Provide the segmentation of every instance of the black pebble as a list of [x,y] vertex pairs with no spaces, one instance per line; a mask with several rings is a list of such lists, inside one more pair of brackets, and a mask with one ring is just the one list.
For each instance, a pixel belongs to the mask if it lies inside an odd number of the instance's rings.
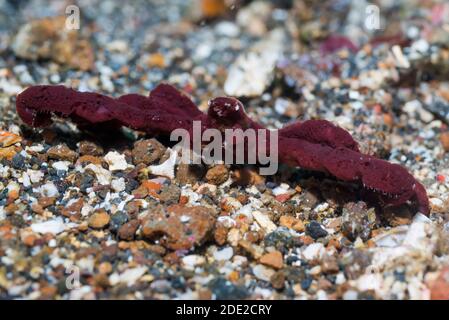
[[313,221],[307,225],[306,228],[306,233],[314,239],[316,239],[315,240],[319,238],[326,237],[328,233],[318,222],[314,221]]
[[215,278],[208,283],[208,286],[218,300],[241,299],[246,298],[249,294],[244,286],[236,286],[231,282],[223,278]]
[[125,212],[119,211],[114,214],[111,217],[110,229],[115,232],[124,224],[128,222],[128,216]]
[[22,169],[25,165],[25,159],[22,155],[18,154],[15,154],[12,160],[12,165],[14,169]]
[[308,290],[312,282],[312,278],[309,277],[305,278],[305,279],[301,281],[301,288],[304,290]]
[[139,182],[133,179],[129,179],[126,184],[125,190],[127,193],[131,193],[134,190],[139,186]]

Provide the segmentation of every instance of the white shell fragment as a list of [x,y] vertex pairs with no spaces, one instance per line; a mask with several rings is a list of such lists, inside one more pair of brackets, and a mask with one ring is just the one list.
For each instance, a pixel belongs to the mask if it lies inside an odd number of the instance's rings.
[[50,233],[56,235],[63,232],[68,229],[72,228],[76,226],[76,224],[72,223],[65,224],[62,219],[63,218],[59,217],[52,220],[50,220],[43,222],[37,223],[33,223],[31,226],[31,230],[34,232],[42,234]]
[[272,231],[276,230],[276,226],[271,220],[268,215],[263,213],[259,211],[253,211],[252,214],[254,218],[260,227],[267,233],[274,232]]
[[125,156],[115,151],[110,151],[104,158],[104,160],[108,163],[110,171],[116,171],[125,170],[129,167],[128,166]]
[[80,170],[83,172],[88,169],[92,171],[96,176],[98,180],[98,182],[102,185],[106,185],[110,184],[112,177],[111,173],[107,170],[103,168],[93,164],[89,164],[83,169],[85,170]]
[[154,175],[167,177],[171,179],[174,179],[175,175],[175,167],[177,159],[177,152],[169,148],[170,149],[166,149],[170,152],[170,157],[163,163],[159,165],[153,165],[148,167],[149,172]]
[[125,270],[119,277],[119,281],[122,283],[126,283],[129,287],[135,284],[147,271],[147,267],[143,266],[140,267],[138,267]]

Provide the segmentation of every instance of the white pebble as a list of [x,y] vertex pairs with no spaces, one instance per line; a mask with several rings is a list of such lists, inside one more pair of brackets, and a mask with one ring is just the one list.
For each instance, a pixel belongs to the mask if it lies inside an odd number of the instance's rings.
[[107,170],[101,167],[97,166],[93,164],[90,164],[85,167],[85,170],[89,169],[90,170],[95,174],[98,181],[101,185],[108,185],[110,182],[112,177],[110,172]]
[[275,272],[274,270],[263,265],[259,264],[255,266],[252,269],[254,276],[259,279],[265,281],[270,281],[271,277]]
[[110,171],[117,171],[124,170],[128,168],[128,164],[126,161],[125,155],[123,155],[115,151],[110,151],[104,158],[104,160],[108,163]]
[[319,243],[312,243],[303,250],[302,254],[305,259],[311,261],[313,260],[320,259],[325,252],[325,248],[324,248],[323,244]]
[[266,233],[268,233],[272,232],[276,230],[276,226],[270,219],[268,215],[263,213],[259,211],[253,211],[252,214],[254,218],[261,228],[265,230]]
[[44,221],[46,222],[35,223],[31,225],[31,230],[34,232],[43,234],[50,233],[55,235],[75,226],[77,225],[72,223],[66,224],[64,223],[62,218],[58,216],[58,218],[52,220]]
[[222,261],[230,260],[234,254],[233,249],[232,247],[227,247],[221,250],[217,250],[214,254],[214,256],[215,260]]
[[120,192],[125,190],[126,186],[126,184],[124,178],[118,178],[120,179],[116,179],[112,180],[111,185],[112,189],[116,192]]
[[356,291],[352,290],[350,290],[346,291],[343,295],[343,300],[357,300],[358,297],[358,293]]
[[205,263],[205,259],[203,256],[199,255],[189,255],[182,258],[182,263],[183,261],[184,266],[189,267],[193,267],[204,264]]
[[120,273],[119,280],[121,283],[125,283],[129,286],[131,286],[138,280],[147,272],[147,268],[143,266],[142,267],[138,267],[130,269],[128,269],[121,274]]
[[56,161],[58,162],[54,162],[52,165],[53,168],[60,171],[68,171],[70,163],[71,162],[65,161]]
[[240,31],[240,30],[239,26],[231,22],[227,21],[223,21],[219,23],[218,23],[215,28],[218,34],[220,34],[229,37],[235,37],[239,35]]
[[44,185],[43,185],[38,189],[42,196],[47,197],[55,197],[59,195],[59,192],[53,182],[48,182]]
[[30,179],[32,183],[37,183],[41,181],[44,176],[44,173],[38,170],[34,170],[28,169],[27,172],[26,172]]
[[25,186],[23,187],[27,187],[31,186],[31,181],[29,175],[25,172],[21,174],[23,175],[22,176],[20,180],[19,181],[20,183],[21,181],[23,185]]

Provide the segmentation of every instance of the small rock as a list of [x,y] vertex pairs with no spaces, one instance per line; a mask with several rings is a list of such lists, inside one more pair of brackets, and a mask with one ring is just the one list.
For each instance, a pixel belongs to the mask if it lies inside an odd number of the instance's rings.
[[98,270],[100,274],[110,274],[112,272],[113,268],[111,264],[112,263],[105,261],[107,262],[103,262],[98,266]]
[[49,158],[64,161],[69,161],[72,163],[76,160],[78,156],[76,152],[75,152],[69,148],[64,144],[60,145],[58,145],[48,149],[47,154]]
[[0,131],[0,148],[6,148],[11,146],[22,141],[22,138],[18,135],[5,131]]
[[271,267],[275,269],[281,269],[283,266],[283,256],[281,252],[277,251],[273,251],[264,255],[260,258],[259,262],[267,266]]
[[126,183],[124,178],[118,178],[120,179],[116,179],[112,180],[111,185],[112,189],[116,192],[121,192],[125,190],[126,188]]
[[10,160],[10,162],[13,158],[20,150],[14,146],[9,146],[11,147],[1,148],[0,149],[0,160],[5,159]]
[[305,228],[304,223],[300,220],[290,216],[281,216],[279,221],[280,225],[294,230],[298,232],[304,232]]
[[177,186],[174,184],[170,184],[169,186],[163,185],[158,196],[161,202],[167,205],[176,204],[180,201],[179,200],[181,193],[181,189]]
[[341,230],[344,235],[349,239],[353,241],[358,237],[365,241],[370,237],[371,231],[374,226],[376,219],[375,210],[373,209],[368,210],[367,206],[365,202],[359,202],[355,203],[349,203],[344,206],[342,214],[342,221]]
[[232,257],[234,253],[233,248],[231,247],[227,247],[220,250],[218,250],[215,252],[214,253],[214,259],[218,261],[229,261]]
[[323,258],[321,265],[321,268],[324,273],[328,273],[333,274],[337,273],[339,271],[339,267],[337,259],[333,256],[329,255],[325,255]]
[[115,213],[111,216],[110,227],[110,229],[115,232],[119,230],[127,221],[128,223],[128,216],[125,212],[121,211],[119,211]]
[[27,234],[22,236],[22,241],[25,245],[29,247],[33,247],[38,239],[38,238],[35,234],[31,233]]
[[302,251],[302,253],[303,257],[307,260],[312,261],[321,258],[325,251],[323,244],[319,243],[313,243],[309,245]]
[[25,165],[25,158],[19,153],[17,154],[15,154],[12,159],[12,167],[17,170],[23,169]]
[[110,220],[110,217],[108,213],[104,210],[100,209],[92,215],[89,219],[88,223],[89,227],[96,229],[102,229],[109,224]]
[[266,233],[270,233],[276,230],[276,226],[270,219],[268,215],[263,213],[259,211],[253,211],[252,214],[255,220]]
[[133,240],[137,230],[139,228],[140,224],[139,220],[131,220],[131,221],[121,226],[118,232],[118,235],[120,239],[129,241]]
[[146,58],[146,63],[148,66],[148,67],[152,68],[156,67],[157,68],[164,68],[166,65],[166,60],[163,54],[159,53],[154,53],[149,56],[147,60]]
[[32,183],[37,183],[41,181],[44,176],[44,173],[40,171],[36,170],[29,170],[29,168],[26,172],[28,175]]
[[80,157],[79,157],[76,163],[76,165],[81,165],[93,164],[99,166],[103,165],[102,164],[102,159],[99,157],[88,155],[84,155]]
[[41,196],[50,198],[57,197],[59,194],[59,192],[57,188],[54,183],[50,181],[43,185],[38,188],[38,192],[42,195]]
[[195,22],[203,21],[207,19],[212,19],[224,14],[227,10],[228,7],[225,0],[194,0],[188,2],[189,6],[187,7],[186,18],[190,21],[197,21]]
[[88,141],[81,141],[79,144],[78,148],[78,152],[80,153],[80,155],[100,156],[104,153],[104,151],[102,147],[92,142]]
[[229,176],[229,172],[226,166],[222,164],[213,167],[207,171],[206,176],[206,180],[210,183],[215,185],[219,185],[223,183],[227,180]]
[[359,295],[357,291],[353,290],[347,290],[343,295],[343,300],[356,300],[358,299],[358,295]]
[[239,26],[232,22],[228,21],[220,21],[215,27],[216,32],[221,35],[228,37],[236,37],[240,34],[240,30]]
[[177,182],[184,185],[187,184],[193,185],[197,182],[203,177],[205,173],[205,169],[204,166],[200,165],[191,165],[182,163],[178,165],[176,173],[176,178]]
[[[341,267],[343,267],[345,276],[348,279],[358,279],[358,281],[364,282],[369,286],[373,283],[369,277],[372,275],[377,277],[382,275],[378,273],[366,273],[366,269],[372,264],[372,256],[368,250],[353,250],[344,260],[340,260]],[[361,279],[360,278],[361,277],[368,276],[367,278]],[[385,255],[385,252],[382,252],[381,255]]]
[[64,224],[63,219],[59,217],[59,218],[54,219],[39,223],[35,223],[31,225],[31,230],[36,233],[46,234],[47,233],[53,234],[55,235],[61,233],[67,229],[71,228],[74,225],[68,224]]
[[201,0],[201,8],[202,16],[205,18],[213,18],[221,15],[226,12],[227,8],[226,3],[226,1],[222,0]]
[[274,3],[265,1],[253,1],[238,10],[236,17],[236,22],[247,30],[244,30],[251,35],[260,37],[266,34],[268,25],[268,21],[270,17],[273,13],[273,7]]
[[326,237],[328,233],[318,222],[314,221],[311,221],[306,227],[306,233],[311,236],[314,240],[324,237]]
[[104,160],[108,163],[109,167],[109,170],[114,171],[122,171],[127,169],[128,168],[128,164],[126,161],[125,155],[119,153],[115,151],[108,152],[104,158]]
[[265,178],[257,173],[257,171],[246,167],[244,168],[237,169],[233,171],[233,182],[238,185],[244,186],[249,185],[254,185],[259,187],[265,187]]
[[439,275],[435,281],[430,285],[431,297],[432,300],[448,300],[449,298],[449,267],[444,267],[439,274]]
[[197,266],[202,265],[206,262],[206,260],[203,256],[194,254],[190,255],[189,255],[182,258],[182,261],[185,266],[188,267],[192,268]]
[[440,134],[440,141],[443,147],[443,149],[447,152],[449,152],[449,131],[445,131]]
[[129,286],[131,286],[145,274],[147,270],[147,267],[142,266],[142,267],[131,268],[126,270],[121,274],[120,275],[119,280],[121,283],[125,283]]
[[228,232],[228,228],[224,227],[223,225],[219,224],[214,231],[214,238],[216,242],[218,245],[222,245],[226,243]]
[[260,246],[254,244],[246,240],[240,240],[239,242],[238,240],[238,245],[251,255],[254,259],[258,259],[263,255],[264,249]]
[[143,235],[147,238],[151,239],[160,238],[162,234],[161,244],[166,247],[173,250],[185,249],[189,249],[195,245],[199,245],[208,239],[212,232],[215,220],[210,209],[202,206],[190,207],[186,207],[179,205],[173,205],[166,208],[159,207],[148,215],[148,219],[143,223]]
[[[76,200],[75,199],[71,200],[70,200],[68,204],[62,208],[62,214],[66,217],[70,218],[71,217],[76,217],[80,216],[81,210],[84,206],[84,202],[82,198]],[[41,206],[45,208],[43,204],[40,203]]]
[[164,155],[165,151],[165,147],[155,139],[150,139],[146,140],[143,140],[135,142],[134,147],[132,151],[132,156],[134,164],[137,165],[142,163],[146,165],[152,164],[159,160]]
[[283,203],[287,201],[291,198],[291,195],[289,194],[280,194],[282,195],[277,195],[275,198],[277,201]]
[[247,298],[249,295],[249,293],[245,287],[246,286],[238,286],[232,283],[232,282],[221,277],[216,277],[211,280],[207,285],[212,292],[214,296],[214,298],[218,300],[243,299]]
[[37,214],[42,215],[44,212],[44,208],[36,202],[31,205],[31,207],[32,211]]
[[293,237],[288,229],[283,228],[279,228],[272,232],[266,235],[264,239],[264,243],[266,247],[273,247],[282,252],[289,248],[297,247],[302,245],[301,241],[299,237]]
[[53,168],[58,171],[63,171],[65,172],[69,170],[69,168],[70,162],[66,161],[57,161],[52,164],[52,168]]
[[[20,194],[21,187],[20,186],[17,182],[13,181],[10,181],[7,186],[8,198],[8,202],[11,203],[17,199],[19,198]],[[42,189],[40,188],[39,187],[39,192],[45,196],[45,195]],[[52,183],[51,184],[54,188],[54,184]]]
[[252,269],[254,276],[260,280],[267,281],[268,283],[271,279],[271,278],[275,273],[276,272],[272,269],[260,264],[257,265],[252,268]]
[[279,290],[284,288],[285,286],[285,282],[286,278],[284,272],[280,271],[277,272],[271,276],[270,281],[270,282],[273,287],[274,288]]
[[85,171],[92,171],[95,175],[97,179],[99,184],[104,185],[109,185],[112,178],[112,173],[107,170],[101,167],[102,166],[95,165],[91,163],[85,167]]

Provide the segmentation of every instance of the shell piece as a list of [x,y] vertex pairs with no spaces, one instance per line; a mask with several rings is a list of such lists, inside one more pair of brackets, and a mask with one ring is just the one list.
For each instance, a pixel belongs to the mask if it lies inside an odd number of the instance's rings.
[[104,157],[105,161],[108,163],[110,171],[118,171],[125,170],[129,167],[126,161],[125,156],[115,151],[111,151]]
[[49,233],[56,235],[63,232],[68,229],[76,227],[77,225],[73,223],[64,223],[63,218],[59,217],[52,220],[48,220],[43,222],[35,223],[31,225],[31,230],[36,233],[44,234]]
[[175,167],[178,155],[177,152],[169,148],[167,149],[170,153],[170,157],[163,163],[159,165],[152,165],[148,167],[149,172],[154,175],[167,177],[171,179],[174,179],[175,175]]

